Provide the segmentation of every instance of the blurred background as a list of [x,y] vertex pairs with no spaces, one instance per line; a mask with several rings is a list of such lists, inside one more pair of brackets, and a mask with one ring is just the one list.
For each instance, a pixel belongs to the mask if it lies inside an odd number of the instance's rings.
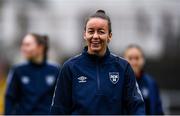
[[104,9],[111,18],[112,24],[113,39],[109,46],[112,52],[120,56],[127,45],[134,43],[140,45],[143,49],[147,58],[146,63],[146,71],[155,77],[160,89],[163,107],[165,114],[180,114],[180,41],[180,0],[0,0],[0,113],[3,109],[4,93],[6,85],[5,81],[10,67],[15,64],[24,61],[19,50],[21,40],[27,33],[32,32],[49,35],[50,39],[50,43],[49,60],[57,62],[61,64],[68,58],[80,53],[85,44],[83,38],[83,28],[86,16],[87,16],[93,13],[98,9]]

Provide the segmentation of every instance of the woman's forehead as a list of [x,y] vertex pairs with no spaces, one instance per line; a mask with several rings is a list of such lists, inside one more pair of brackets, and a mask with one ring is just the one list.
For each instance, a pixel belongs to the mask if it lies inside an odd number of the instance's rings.
[[22,41],[22,43],[36,43],[35,38],[31,35],[26,35]]
[[142,52],[137,48],[130,48],[126,50],[125,54],[128,56],[142,56]]
[[108,21],[104,19],[100,18],[91,18],[87,23],[87,28],[108,28]]

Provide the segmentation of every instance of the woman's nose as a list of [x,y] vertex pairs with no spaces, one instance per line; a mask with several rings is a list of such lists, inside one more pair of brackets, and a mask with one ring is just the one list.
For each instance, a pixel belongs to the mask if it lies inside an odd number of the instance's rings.
[[93,36],[93,38],[99,38],[99,36],[97,32],[95,32]]

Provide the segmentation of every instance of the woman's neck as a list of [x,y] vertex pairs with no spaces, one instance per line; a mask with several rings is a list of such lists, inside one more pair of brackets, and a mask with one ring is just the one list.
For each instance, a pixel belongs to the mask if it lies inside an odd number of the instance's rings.
[[100,57],[103,57],[105,55],[107,48],[103,49],[104,50],[97,52],[99,51],[95,52],[97,51],[91,51],[88,47],[88,51],[87,52],[92,55],[96,55]]
[[139,71],[141,72],[135,73],[137,79],[140,79],[142,77],[143,71]]
[[37,57],[33,59],[32,58],[32,62],[36,64],[40,64],[44,62],[44,57],[43,56],[39,56]]

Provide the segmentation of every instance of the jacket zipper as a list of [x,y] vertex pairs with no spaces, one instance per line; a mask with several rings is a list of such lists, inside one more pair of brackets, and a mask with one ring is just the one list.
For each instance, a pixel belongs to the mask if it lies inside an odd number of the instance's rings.
[[99,64],[97,59],[96,62],[96,69],[97,73],[96,71],[97,75],[97,90],[100,90],[100,84],[99,71]]

